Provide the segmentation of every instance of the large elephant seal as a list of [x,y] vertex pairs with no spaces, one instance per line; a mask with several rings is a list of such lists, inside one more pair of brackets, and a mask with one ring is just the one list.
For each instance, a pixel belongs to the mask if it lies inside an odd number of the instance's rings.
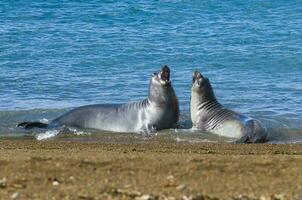
[[215,96],[211,85],[209,79],[205,77],[199,72],[195,71],[193,74],[193,81],[191,91],[191,106],[190,104],[191,119],[193,124],[193,128],[195,128],[222,136],[234,138],[239,142],[249,143],[262,142],[266,142],[266,130],[259,121],[248,117],[225,108],[218,102]]
[[18,125],[27,128],[31,128],[36,127],[43,128],[63,125],[81,128],[85,128],[111,131],[116,132],[147,132],[170,128],[174,126],[178,122],[179,116],[179,108],[178,101],[170,80],[170,71],[169,67],[165,65],[160,71],[153,74],[150,81],[148,98],[140,102],[121,104],[102,104],[90,105],[76,108],[72,110],[52,121],[49,125],[38,122],[23,122]]

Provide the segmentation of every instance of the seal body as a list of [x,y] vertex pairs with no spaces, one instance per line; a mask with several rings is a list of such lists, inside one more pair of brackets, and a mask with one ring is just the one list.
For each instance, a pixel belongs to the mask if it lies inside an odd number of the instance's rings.
[[193,127],[198,129],[220,135],[221,136],[235,138],[239,142],[251,142],[253,143],[258,142],[262,142],[266,141],[266,128],[257,120],[241,114],[226,108],[218,102],[214,94],[212,87],[208,78],[202,76],[200,72],[196,71],[193,75],[193,82],[191,90],[191,95],[190,110]]
[[[171,128],[178,122],[179,114],[179,108],[178,101],[170,80],[170,69],[165,65],[159,72],[154,73],[150,81],[148,98],[140,102],[121,104],[98,104],[79,107],[72,110],[52,121],[47,127],[60,126],[65,125],[79,128],[104,130],[118,132],[147,132],[164,129]],[[35,122],[28,123],[21,123],[32,128],[31,124]]]

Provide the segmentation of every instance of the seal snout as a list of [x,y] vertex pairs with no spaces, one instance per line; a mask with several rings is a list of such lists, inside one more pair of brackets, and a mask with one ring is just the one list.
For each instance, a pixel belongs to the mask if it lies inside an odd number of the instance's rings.
[[197,80],[199,83],[202,78],[202,76],[200,72],[196,70],[193,74],[192,77],[192,81],[193,83]]
[[168,66],[166,65],[164,65],[161,70],[160,75],[160,77],[163,81],[168,82],[170,81],[170,70]]

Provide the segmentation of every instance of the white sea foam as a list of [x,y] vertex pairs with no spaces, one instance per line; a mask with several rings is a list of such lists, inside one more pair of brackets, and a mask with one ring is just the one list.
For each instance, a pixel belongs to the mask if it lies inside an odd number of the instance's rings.
[[38,134],[36,137],[37,140],[44,140],[54,137],[60,133],[60,131],[58,130],[50,130],[48,131],[47,131],[43,133]]
[[36,134],[36,139],[39,140],[44,140],[48,139],[53,138],[59,134],[71,134],[79,136],[80,135],[89,135],[92,133],[76,130],[78,129],[66,127],[62,127],[62,129],[58,130],[49,130],[45,132],[41,133],[40,132],[37,136]]
[[91,133],[78,130],[75,128],[65,127],[64,131],[62,132],[66,133],[70,133],[76,135],[91,135]]

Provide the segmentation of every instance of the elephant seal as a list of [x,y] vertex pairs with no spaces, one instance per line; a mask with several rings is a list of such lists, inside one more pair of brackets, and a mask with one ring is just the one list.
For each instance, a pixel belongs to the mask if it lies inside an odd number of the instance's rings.
[[203,76],[199,71],[195,71],[193,74],[192,86],[191,91],[191,98],[190,107],[191,119],[193,124],[193,128],[196,128],[200,130],[210,132],[222,136],[229,137],[237,139],[237,142],[250,143],[265,142],[267,134],[266,133],[266,129],[259,121],[243,115],[228,109],[221,105],[217,100],[211,85],[209,79]]
[[24,122],[17,125],[26,128],[32,128],[36,127],[41,128],[61,126],[63,125],[80,128],[103,130],[117,132],[140,132],[149,133],[149,132],[173,127],[178,122],[179,116],[179,107],[178,100],[171,83],[170,78],[170,69],[165,64],[160,71],[154,73],[150,81],[148,97],[144,101],[122,104],[100,104],[78,107],[55,119],[50,124],[46,124],[39,122]]

